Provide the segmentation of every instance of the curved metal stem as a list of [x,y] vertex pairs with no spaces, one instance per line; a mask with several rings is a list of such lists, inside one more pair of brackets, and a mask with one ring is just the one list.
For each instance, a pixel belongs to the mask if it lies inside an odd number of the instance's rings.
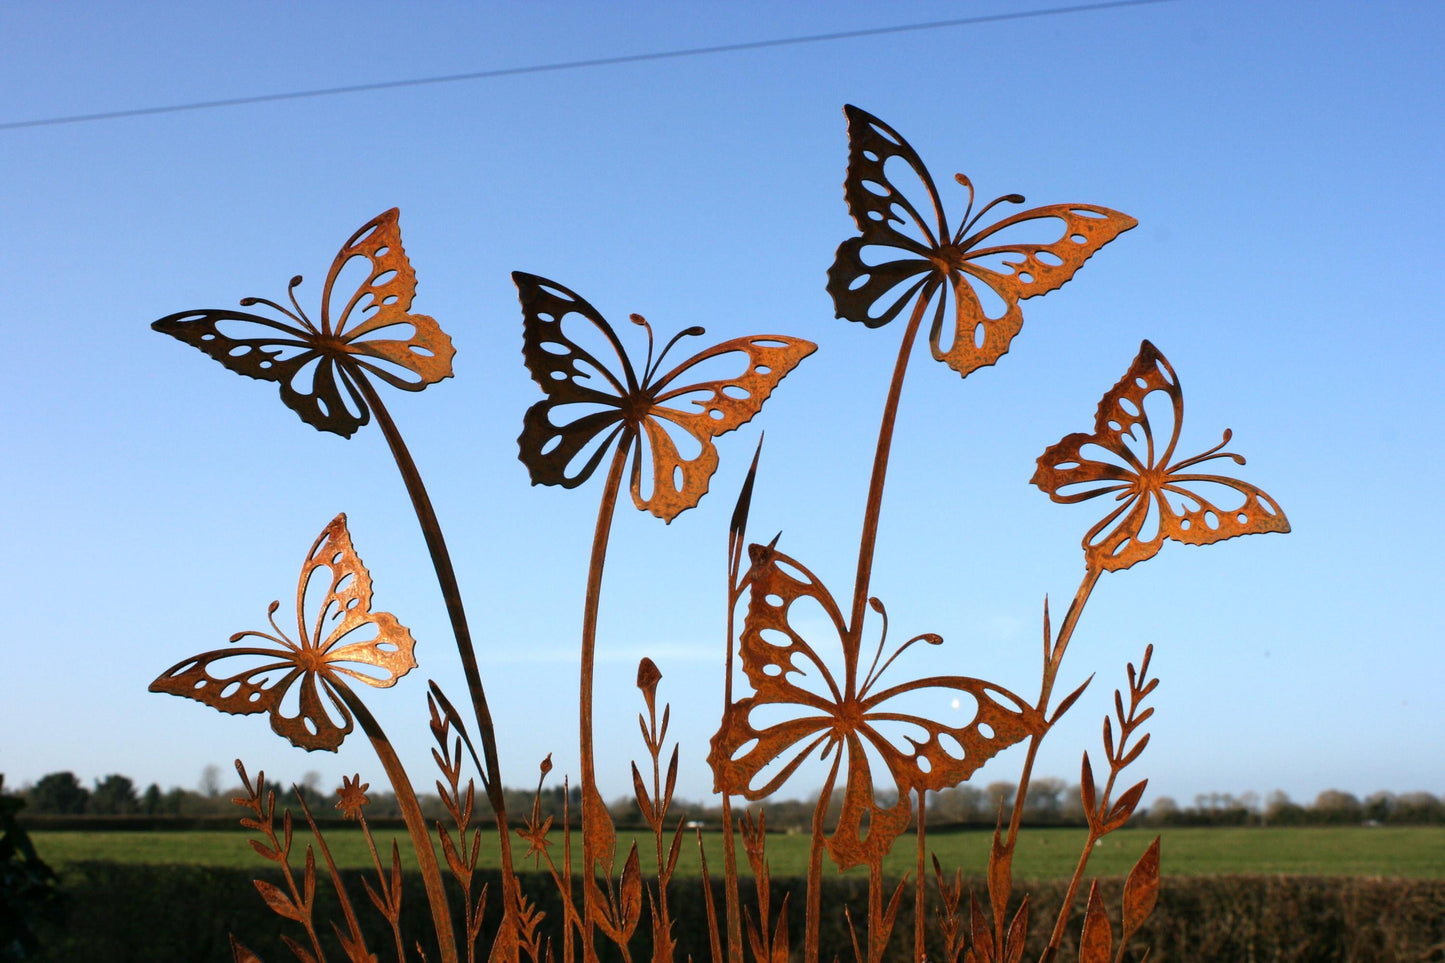
[[597,957],[593,938],[599,893],[596,885],[597,861],[605,856],[610,866],[615,849],[615,835],[607,809],[596,787],[592,714],[592,704],[596,635],[602,580],[611,526],[627,456],[631,448],[630,439],[624,436],[615,450],[600,503],[590,560],[583,621],[579,705],[579,736],[581,760],[581,796],[582,808],[584,917],[583,948],[584,960],[595,961]]
[[515,878],[494,726],[479,670],[459,586],[441,528],[424,483],[399,431],[374,387],[365,376],[355,376],[353,380],[373,412],[391,450],[415,510],[443,596],[472,702],[487,771],[484,775],[484,786],[496,823],[504,886],[504,930],[514,921],[519,889]]
[[[930,285],[921,292],[908,322],[897,357],[882,418],[865,509],[849,628],[855,649],[861,637],[861,629],[866,606],[879,522],[883,490],[902,385],[921,321],[935,288]],[[849,679],[850,687],[855,680]]]
[[458,959],[453,928],[443,883],[429,831],[406,772],[380,725],[361,700],[345,686],[335,688],[370,740],[391,783],[411,839],[423,877],[443,963],[457,963]]

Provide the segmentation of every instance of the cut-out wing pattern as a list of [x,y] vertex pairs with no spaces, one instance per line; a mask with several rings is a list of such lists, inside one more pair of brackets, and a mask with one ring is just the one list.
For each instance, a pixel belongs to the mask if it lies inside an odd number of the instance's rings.
[[[294,276],[287,288],[291,307],[261,298],[242,298],[241,306],[264,305],[278,314],[279,318],[231,309],[202,309],[176,313],[153,322],[152,328],[195,346],[237,374],[279,383],[282,401],[312,427],[348,437],[370,420],[370,411],[357,383],[369,373],[398,388],[416,392],[451,375],[454,347],[433,318],[409,313],[416,289],[416,276],[401,245],[397,208],[371,219],[341,247],[328,273],[323,290],[319,326],[304,313],[294,295],[303,278]],[[366,272],[355,292],[335,291],[336,280],[350,264],[360,261]]]
[[[893,128],[857,107],[846,106],[850,148],[844,198],[861,234],[842,243],[829,270],[828,286],[838,317],[877,327],[890,322],[918,299],[937,302],[929,333],[932,354],[963,375],[998,361],[1023,326],[1020,301],[1060,288],[1100,248],[1137,224],[1134,218],[1108,208],[1082,204],[1057,204],[1026,210],[979,228],[983,215],[1000,203],[1023,204],[1024,198],[1016,193],[999,197],[973,213],[974,187],[961,173],[954,177],[968,192],[969,202],[957,231],[952,232],[934,181],[914,149]],[[903,179],[916,180],[927,202],[920,208],[897,185]],[[991,291],[1002,303],[1002,311],[991,317],[979,294]],[[889,160],[901,161],[911,174],[890,175]],[[954,304],[951,320],[946,314],[950,293]]]
[[[825,794],[833,789],[841,768],[846,765],[846,790],[839,822],[826,842],[831,856],[842,869],[881,859],[912,817],[910,793],[947,788],[964,781],[996,753],[1046,728],[1040,713],[1014,694],[983,680],[958,676],[932,676],[881,689],[877,683],[891,663],[914,642],[941,643],[936,634],[914,636],[883,659],[888,620],[880,602],[872,605],[884,618],[883,636],[867,675],[859,677],[860,631],[850,629],[832,595],[807,569],[772,546],[750,545],[749,604],[740,644],[743,668],[754,694],[728,706],[709,755],[717,790],[759,800],[777,790],[816,749],[820,758],[834,757]],[[950,701],[966,695],[977,707],[967,723],[954,726],[889,708],[894,697],[932,689]],[[832,626],[828,646],[842,645],[842,676],[829,668],[824,649],[807,640],[790,620],[790,609],[799,602],[819,605]],[[870,756],[880,758],[899,795],[895,805],[879,806],[873,784],[885,776],[873,771]],[[754,724],[753,713],[791,706],[799,714],[782,722]]]
[[[518,446],[534,483],[576,488],[591,476],[615,440],[631,449],[630,489],[635,506],[669,522],[701,499],[719,462],[713,439],[746,423],[757,414],[775,386],[817,347],[806,340],[778,335],[760,335],[726,341],[706,349],[664,373],[659,372],[669,349],[683,337],[704,334],[701,326],[682,330],[653,360],[651,327],[637,314],[630,319],[648,330],[649,355],[640,379],[613,328],[590,303],[558,283],[519,271],[513,274],[524,314],[524,361],[546,397],[527,410]],[[572,314],[593,325],[615,352],[620,374],[563,332],[563,323]],[[745,367],[737,376],[688,384],[688,373],[705,363],[732,355]],[[691,436],[701,448],[691,459],[680,452],[667,423]],[[651,466],[644,492],[644,461]]]
[[[391,613],[371,611],[372,589],[370,575],[355,552],[342,513],[329,524],[314,543],[303,566],[297,590],[297,638],[292,641],[273,619],[280,602],[272,602],[267,612],[274,634],[256,631],[238,632],[229,639],[233,644],[249,637],[267,643],[210,651],[181,662],[167,670],[150,685],[150,690],[188,697],[230,714],[269,713],[272,729],[300,748],[336,750],[353,727],[353,718],[337,691],[347,688],[347,677],[377,687],[390,687],[415,666],[413,637]],[[306,612],[306,604],[313,583],[323,591],[317,611]],[[286,698],[295,687],[295,702]]]
[[[1158,553],[1166,539],[1199,546],[1246,534],[1290,531],[1289,523],[1276,501],[1256,486],[1227,476],[1192,473],[1188,469],[1216,458],[1228,458],[1243,466],[1245,458],[1222,450],[1233,434],[1227,429],[1220,444],[1197,456],[1172,463],[1182,424],[1183,396],[1173,367],[1147,339],[1125,376],[1100,400],[1093,434],[1072,433],[1042,453],[1031,481],[1058,503],[1075,503],[1111,493],[1120,504],[1086,533],[1083,544],[1089,567],[1106,571],[1123,570]],[[1147,395],[1162,391],[1170,400],[1172,416],[1167,443],[1160,448],[1158,440],[1162,435],[1150,422],[1144,406]],[[1219,501],[1227,496],[1236,507],[1221,507]]]

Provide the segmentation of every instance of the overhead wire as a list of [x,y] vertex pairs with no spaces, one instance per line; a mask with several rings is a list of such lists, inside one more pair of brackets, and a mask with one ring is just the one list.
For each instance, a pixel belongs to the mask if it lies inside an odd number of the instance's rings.
[[0,122],[0,131],[74,124],[146,116],[431,85],[711,55],[975,25],[1174,2],[1178,0],[1103,0],[1096,2],[897,25],[630,54],[500,68],[425,77],[318,88],[89,113]]

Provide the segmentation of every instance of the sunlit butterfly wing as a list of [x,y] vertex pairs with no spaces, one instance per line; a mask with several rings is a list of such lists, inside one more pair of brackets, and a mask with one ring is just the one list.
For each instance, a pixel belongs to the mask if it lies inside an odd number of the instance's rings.
[[[754,418],[779,382],[817,348],[812,342],[779,335],[760,335],[730,340],[704,350],[643,389],[649,400],[643,424],[647,437],[653,475],[650,494],[643,493],[641,453],[632,461],[631,491],[635,506],[669,522],[680,513],[696,505],[707,491],[719,459],[711,439],[731,431]],[[675,387],[689,372],[711,360],[731,356],[745,362],[746,368],[740,375]],[[664,420],[679,427],[699,443],[700,452],[692,459],[684,458],[663,424]]]
[[[353,727],[352,715],[336,691],[347,684],[338,674],[379,687],[387,687],[415,666],[413,638],[391,613],[369,611],[372,592],[369,574],[352,547],[344,515],[339,515],[325,529],[308,554],[298,585],[298,640],[291,640],[276,626],[273,616],[280,603],[272,603],[268,611],[275,634],[250,631],[234,634],[232,643],[252,637],[272,644],[214,650],[183,661],[167,670],[151,684],[150,690],[193,698],[228,714],[269,713],[273,730],[301,748],[335,750]],[[313,578],[323,590],[319,610],[309,615],[303,609]],[[292,685],[298,685],[294,712],[283,704]]]
[[[968,189],[970,199],[964,225],[952,236],[935,183],[915,151],[893,128],[851,104],[845,108],[849,123],[850,155],[844,194],[860,234],[839,246],[827,285],[839,316],[875,327],[888,323],[916,300],[939,297],[929,333],[932,354],[964,375],[995,362],[1005,353],[1023,323],[1018,301],[1059,288],[1099,248],[1138,222],[1122,213],[1091,205],[1051,205],[1015,214],[961,239],[962,232],[972,227],[972,185],[959,174],[958,181]],[[915,205],[885,169],[892,159],[902,160],[927,196],[927,206]],[[1043,243],[1016,242],[1009,236],[986,248],[977,245],[1021,225],[1047,237]],[[974,285],[990,288],[1003,302],[1003,313],[990,318]],[[911,256],[888,260],[880,251],[871,264],[864,252],[891,247]],[[941,291],[952,291],[954,307],[951,330],[945,330],[947,298]],[[979,216],[1000,202],[1023,203],[1020,195],[1006,195],[985,206]]]
[[[1170,465],[1182,427],[1183,399],[1177,376],[1166,358],[1147,340],[1124,377],[1104,395],[1097,410],[1094,433],[1072,433],[1040,455],[1032,482],[1060,503],[1074,503],[1113,493],[1120,504],[1087,533],[1083,542],[1088,565],[1106,571],[1123,570],[1158,553],[1166,538],[1198,546],[1245,534],[1290,531],[1289,523],[1276,501],[1256,486],[1231,477],[1184,471],[1207,459],[1228,458],[1241,465],[1246,461],[1239,455],[1218,451],[1232,436],[1226,431],[1221,445],[1201,455]],[[1172,419],[1167,442],[1160,449],[1160,435],[1150,423],[1145,407],[1146,396],[1162,391],[1170,401]],[[1232,491],[1235,507],[1219,507],[1218,500]],[[1114,456],[1115,462],[1091,456],[1090,451]],[[1202,492],[1221,493],[1210,498]]]
[[[1137,225],[1135,218],[1097,205],[1062,204],[1030,209],[1003,219],[950,248],[947,252],[955,306],[951,343],[945,348],[942,341],[944,326],[941,314],[934,319],[930,332],[931,353],[964,376],[980,367],[992,365],[1005,353],[1024,323],[1019,301],[1054,291],[1070,279],[1088,258],[1119,234]],[[1037,236],[1058,232],[1056,239],[1043,243],[1019,243],[1011,240],[992,246],[978,247],[994,236],[1024,224]],[[989,317],[970,278],[990,288],[1002,301],[1005,309],[999,317]]]
[[[348,437],[369,420],[370,411],[355,381],[365,371],[400,389],[416,391],[451,375],[454,352],[450,339],[430,316],[408,314],[416,290],[415,274],[401,244],[397,209],[392,209],[364,225],[344,244],[334,260],[324,286],[320,327],[313,323],[294,301],[294,290],[301,282],[299,275],[291,281],[293,311],[266,299],[245,298],[241,306],[265,305],[276,311],[280,318],[229,309],[205,309],[175,313],[152,323],[153,328],[193,345],[238,374],[279,383],[282,401],[311,426]],[[366,263],[366,276],[349,296],[333,290],[337,278],[357,259]],[[344,295],[346,299],[333,313],[333,301]]]
[[[777,790],[811,754],[847,749],[846,793],[839,821],[827,843],[831,856],[843,868],[881,858],[911,819],[910,792],[942,789],[965,780],[998,752],[1043,729],[1043,718],[1017,696],[989,683],[967,677],[943,676],[920,679],[874,693],[858,690],[859,634],[847,630],[843,614],[828,590],[804,566],[769,546],[752,545],[749,606],[740,642],[743,667],[754,693],[728,707],[709,754],[717,790],[759,800]],[[969,696],[976,705],[974,716],[964,725],[950,726],[909,713],[888,711],[887,703],[898,695],[927,689]],[[831,672],[818,651],[790,621],[789,610],[798,603],[816,603],[831,625],[843,652],[843,676]],[[900,797],[892,807],[876,804],[870,752],[883,759]],[[754,725],[753,712],[772,706],[796,706],[802,714],[778,723]]]

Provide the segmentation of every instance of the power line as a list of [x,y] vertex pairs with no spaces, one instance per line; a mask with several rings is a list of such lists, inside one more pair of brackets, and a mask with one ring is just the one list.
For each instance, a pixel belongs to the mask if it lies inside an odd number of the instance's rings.
[[548,63],[400,80],[377,82],[102,112],[5,122],[0,122],[0,131],[80,123],[364,92],[653,61],[817,43],[901,33],[923,31],[1171,2],[1176,0],[1106,0],[1100,2],[908,24],[634,54]]

